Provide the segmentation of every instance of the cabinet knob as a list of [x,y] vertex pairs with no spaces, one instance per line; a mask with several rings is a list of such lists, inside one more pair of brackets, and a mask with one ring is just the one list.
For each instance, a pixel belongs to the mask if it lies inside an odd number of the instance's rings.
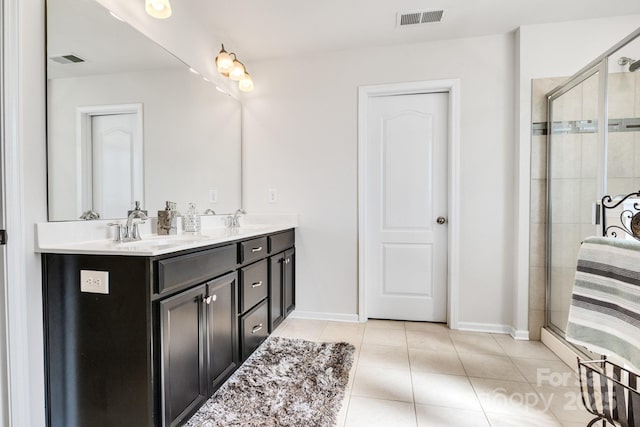
[[289,264],[290,262],[290,258],[288,258],[285,260],[285,264]]
[[263,324],[261,323],[257,325],[256,325],[252,328],[252,332],[250,333],[254,334],[261,330],[263,328]]
[[263,247],[261,246],[256,248],[252,248],[252,250],[251,250],[253,253],[262,251]]
[[446,223],[447,221],[448,220],[444,217],[440,216],[441,217],[438,217],[436,221],[437,221],[437,223],[441,225]]
[[217,294],[215,294],[211,296],[212,300],[213,301],[215,301],[213,302],[217,301]]
[[206,296],[208,297],[204,297],[204,301],[206,304],[210,304],[212,300],[212,296]]
[[252,288],[256,288],[262,286],[263,282],[264,281],[258,281],[260,282],[256,282],[251,285]]

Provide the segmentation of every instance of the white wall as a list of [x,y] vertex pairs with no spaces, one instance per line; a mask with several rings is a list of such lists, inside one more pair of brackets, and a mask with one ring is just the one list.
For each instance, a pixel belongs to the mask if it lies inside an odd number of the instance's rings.
[[518,182],[514,199],[514,212],[517,218],[514,230],[516,252],[514,253],[515,275],[514,279],[516,296],[514,307],[516,312],[514,322],[517,329],[523,329],[527,322],[528,306],[529,260],[530,169],[531,155],[531,127],[532,79],[551,77],[571,76],[640,26],[640,15],[627,16],[539,25],[523,26],[518,31],[518,49],[516,59],[516,65],[519,71],[516,83],[516,98],[515,137],[517,150],[515,154],[515,176]]
[[[357,87],[363,85],[442,79],[461,79],[461,232],[459,314],[460,326],[478,324],[504,327],[512,324],[512,244],[513,139],[514,38],[512,34],[391,47],[352,50],[302,57],[277,59],[251,63],[256,89],[244,99],[243,135],[245,147],[245,201],[249,212],[298,212],[300,225],[297,235],[297,311],[357,315]],[[268,188],[278,188],[278,204],[267,204]]]

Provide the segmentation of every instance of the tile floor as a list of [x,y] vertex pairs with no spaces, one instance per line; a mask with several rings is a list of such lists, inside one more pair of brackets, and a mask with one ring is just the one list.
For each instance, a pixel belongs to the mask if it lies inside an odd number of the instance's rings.
[[593,418],[582,406],[577,379],[572,369],[561,361],[539,341],[516,341],[506,335],[453,331],[440,324],[413,322],[370,320],[365,324],[295,319],[287,319],[273,334],[279,336],[319,341],[344,341],[352,343],[356,348],[355,359],[342,409],[338,418],[338,427],[364,426],[369,427],[483,426],[544,427],[550,426],[583,427]]

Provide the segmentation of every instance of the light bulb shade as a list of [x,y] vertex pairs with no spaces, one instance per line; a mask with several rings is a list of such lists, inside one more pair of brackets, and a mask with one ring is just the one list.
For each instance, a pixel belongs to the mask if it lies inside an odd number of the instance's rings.
[[148,14],[153,17],[159,19],[165,19],[171,16],[172,12],[169,0],[145,0],[145,9]]
[[239,82],[239,89],[244,92],[249,92],[253,90],[254,89],[254,85],[252,80],[249,74],[245,72],[244,78],[242,78]]
[[242,79],[245,75],[245,69],[243,65],[240,61],[234,59],[233,63],[233,67],[229,73],[229,78],[234,81],[238,81]]
[[230,54],[225,51],[224,46],[218,55],[215,60],[217,69],[219,73],[227,77],[232,69],[233,69],[234,61]]

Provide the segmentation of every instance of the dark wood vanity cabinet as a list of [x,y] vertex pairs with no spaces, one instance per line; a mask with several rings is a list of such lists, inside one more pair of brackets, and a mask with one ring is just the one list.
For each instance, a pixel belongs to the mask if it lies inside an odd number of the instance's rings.
[[295,254],[293,233],[284,232],[269,237],[271,246],[270,251],[273,255],[269,259],[269,303],[270,307],[269,314],[269,332],[271,332],[295,309]]
[[206,285],[202,285],[166,299],[160,302],[161,366],[163,379],[162,388],[162,402],[164,425],[173,426],[177,425],[187,416],[206,401],[208,394],[206,363],[206,341],[207,337],[204,307],[203,301],[206,294]]
[[[183,424],[261,343],[270,331],[271,306],[269,300],[273,277],[270,266],[273,260],[271,248],[282,249],[281,241],[288,247],[275,257],[288,254],[293,261],[293,229],[269,235],[154,257],[63,254],[43,254],[43,289],[44,305],[47,418],[49,426],[175,426]],[[80,292],[80,270],[108,271],[108,294]],[[293,283],[294,270],[281,262],[284,281],[279,282],[284,317],[292,310],[294,297]]]
[[[43,254],[43,288],[46,404],[48,425],[52,427],[117,426],[127,425],[138,426],[160,425],[154,394],[159,383],[156,364],[152,361],[156,342],[151,286],[144,286],[152,281],[153,264],[152,259],[137,257],[49,254]],[[109,272],[109,294],[80,293],[80,273],[82,269]]]
[[207,326],[207,364],[208,392],[210,396],[239,365],[238,346],[237,313],[237,273],[232,273],[217,279],[207,285],[207,293],[205,297],[205,310]]
[[163,417],[167,426],[181,425],[208,398],[235,369],[238,364],[237,348],[236,305],[237,274],[234,272],[160,301],[160,312],[161,362],[163,383],[162,398]]
[[[252,249],[251,256],[244,258],[248,261],[257,261],[240,269],[240,300],[239,307],[240,349],[241,357],[243,361],[265,340],[269,333],[268,318],[268,291],[269,287],[268,260],[264,257],[268,256],[267,238],[255,240],[249,244],[241,246],[241,251]],[[261,253],[257,257],[256,253]]]

